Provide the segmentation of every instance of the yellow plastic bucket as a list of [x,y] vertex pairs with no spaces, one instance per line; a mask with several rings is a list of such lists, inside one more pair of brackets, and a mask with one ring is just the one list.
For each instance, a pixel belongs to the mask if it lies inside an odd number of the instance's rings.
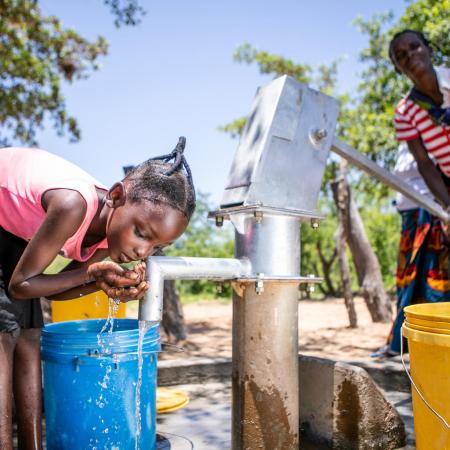
[[407,319],[413,318],[416,319],[420,319],[433,322],[437,321],[440,322],[445,322],[450,324],[450,302],[441,302],[437,303],[425,303],[414,305],[409,306],[404,309],[405,315]]
[[[52,301],[52,321],[56,322],[77,320],[101,318],[107,318],[109,313],[109,300],[107,295],[102,290],[73,300],[59,301]],[[126,303],[120,303],[117,313],[113,314],[115,318],[126,318]]]
[[431,320],[420,319],[413,317],[406,317],[405,322],[409,326],[414,328],[415,326],[419,326],[423,327],[440,329],[445,330],[450,330],[450,323],[448,322],[435,321]]
[[[408,323],[409,317],[427,316],[427,320],[432,324],[438,322],[446,322],[442,319],[450,316],[450,303],[438,303],[414,305],[404,308],[407,319],[402,328],[403,336],[407,338],[410,356],[410,366],[411,374],[414,422],[416,437],[416,450],[450,450],[450,335],[443,329],[436,327],[425,327]],[[436,307],[436,315],[432,315],[432,306]]]
[[403,324],[409,328],[409,329],[421,331],[429,333],[438,334],[449,335],[450,337],[450,329],[436,328],[418,325],[409,323],[410,322],[406,322]]

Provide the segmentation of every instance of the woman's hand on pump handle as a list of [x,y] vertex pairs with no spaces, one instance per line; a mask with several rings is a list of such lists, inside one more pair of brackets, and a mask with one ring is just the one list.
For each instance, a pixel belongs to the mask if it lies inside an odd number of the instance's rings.
[[111,298],[116,298],[123,302],[142,298],[147,290],[149,285],[145,280],[145,272],[146,266],[144,262],[140,262],[132,269],[125,269],[118,264],[112,261],[101,261],[90,265],[88,269],[88,275],[95,280],[96,286],[101,289]]

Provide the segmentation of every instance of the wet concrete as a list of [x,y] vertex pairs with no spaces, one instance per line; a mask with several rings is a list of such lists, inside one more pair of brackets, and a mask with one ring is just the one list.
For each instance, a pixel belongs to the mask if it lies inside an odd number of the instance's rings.
[[[201,384],[173,385],[174,389],[183,390],[189,394],[190,402],[184,409],[167,414],[160,414],[157,419],[157,432],[165,438],[160,440],[157,450],[229,450],[231,446],[231,382],[205,382]],[[383,390],[386,397],[398,411],[405,423],[407,434],[407,446],[402,450],[415,450],[415,445],[411,397],[409,393],[396,390]],[[328,447],[306,441],[304,437],[301,437],[300,450],[330,450]]]
[[[169,432],[190,439],[195,450],[229,450],[231,446],[231,382],[222,383],[216,382],[212,383],[182,385],[172,386],[178,390],[183,390],[189,394],[190,402],[185,408],[171,413],[159,415],[157,421],[157,430],[161,433]],[[406,450],[414,450],[414,440],[411,403],[410,395],[406,393],[384,391],[386,396],[398,410],[405,422],[408,436]],[[300,450],[331,450],[327,447],[316,443],[308,442],[301,436]],[[170,450],[186,450],[193,448],[186,445],[184,448],[180,447]]]

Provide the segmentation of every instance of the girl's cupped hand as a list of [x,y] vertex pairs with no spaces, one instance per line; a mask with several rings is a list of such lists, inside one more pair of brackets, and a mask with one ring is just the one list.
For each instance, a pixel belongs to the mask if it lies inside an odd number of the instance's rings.
[[101,261],[90,265],[88,269],[88,276],[95,281],[97,287],[101,289],[111,298],[118,299],[123,302],[142,298],[150,285],[145,280],[145,262],[138,262],[133,269],[127,269],[112,261]]

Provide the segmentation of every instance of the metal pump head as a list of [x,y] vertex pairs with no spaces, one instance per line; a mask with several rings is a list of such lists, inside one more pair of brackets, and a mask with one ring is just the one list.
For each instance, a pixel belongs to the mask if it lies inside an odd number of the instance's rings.
[[221,204],[222,208],[243,205],[256,205],[300,211],[314,211],[328,155],[332,142],[339,109],[338,101],[310,88],[291,77],[283,76],[257,91],[250,114],[233,161]]

